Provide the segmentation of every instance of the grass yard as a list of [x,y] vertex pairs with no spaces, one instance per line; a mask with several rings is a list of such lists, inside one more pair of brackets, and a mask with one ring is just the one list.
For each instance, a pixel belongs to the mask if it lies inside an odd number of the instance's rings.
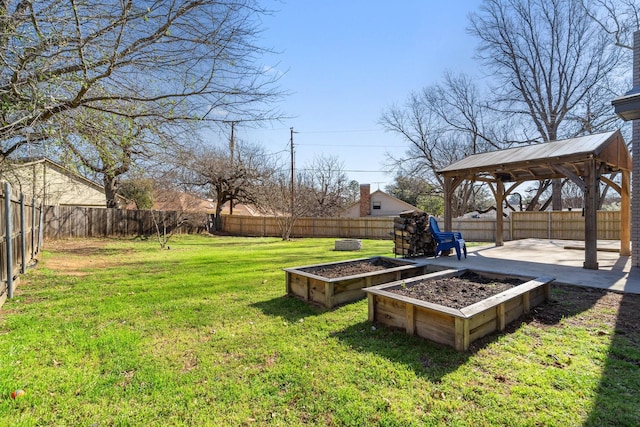
[[[491,426],[640,426],[640,298],[580,288],[554,287],[552,301],[503,333],[480,341],[466,354],[368,323],[366,299],[328,311],[285,296],[283,268],[377,255],[393,256],[391,241],[364,241],[361,252],[334,252],[334,239],[304,239],[285,243],[278,239],[199,236],[179,236],[170,241],[170,250],[161,251],[153,240],[83,240],[49,243],[39,265],[22,278],[13,300],[7,301],[0,311],[0,425],[25,426],[217,426],[267,425],[406,426],[416,425]],[[14,401],[9,395],[18,388],[27,393]]]

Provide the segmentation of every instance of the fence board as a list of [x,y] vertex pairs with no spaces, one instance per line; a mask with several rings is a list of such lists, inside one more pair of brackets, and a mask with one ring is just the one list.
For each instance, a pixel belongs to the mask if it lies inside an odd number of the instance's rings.
[[[50,206],[45,208],[45,230],[47,239],[56,239],[74,237],[134,236],[156,234],[150,211],[123,211],[114,209]],[[584,220],[580,211],[577,212],[515,212],[510,219],[505,217],[503,234],[506,240],[530,238],[584,240]],[[301,218],[297,220],[291,233],[292,237],[321,237],[391,239],[393,231],[393,218]],[[282,235],[276,218],[233,215],[223,215],[223,231],[232,234],[257,237]],[[475,219],[459,218],[453,220],[453,230],[462,232],[467,241],[495,241],[495,219]],[[620,234],[620,214],[617,210],[612,212],[600,211],[598,215],[598,238],[617,240]],[[198,225],[193,223],[190,228],[197,231]],[[188,226],[180,232],[190,232]],[[174,212],[174,219],[180,213]]]
[[[393,231],[393,218],[388,216],[383,218],[300,218],[296,220],[290,236],[297,238],[316,237],[357,238],[380,239],[391,239]],[[223,231],[226,233],[245,236],[276,237],[281,236],[281,231],[276,217],[262,217],[231,215],[223,215]]]
[[42,244],[41,233],[42,229],[41,216],[42,207],[35,199],[27,200],[23,194],[17,195],[8,184],[3,183],[0,195],[2,199],[0,206],[0,234],[1,238],[0,249],[0,307],[8,297],[13,297],[13,287],[18,283],[17,278],[20,273],[24,273],[27,267],[32,263],[39,252]]
[[[495,241],[496,235],[496,222],[494,218],[456,218],[452,220],[452,231],[458,231],[462,233],[464,238],[466,241],[489,242]],[[509,218],[504,218],[503,227],[503,240],[511,240],[511,223]],[[443,224],[444,220],[438,220]]]
[[[95,237],[152,235],[156,232],[151,211],[120,210],[114,209],[49,206],[44,209],[44,230],[46,239],[58,239],[72,237]],[[577,240],[584,240],[584,219],[580,210],[571,212],[513,212],[510,218],[505,218],[503,234],[505,240],[531,238]],[[290,236],[299,238],[310,237],[388,239],[393,239],[393,217],[366,218],[301,218],[296,221]],[[222,231],[230,234],[254,237],[281,236],[281,231],[277,218],[234,215],[222,215]],[[461,232],[467,241],[491,242],[495,241],[496,223],[493,218],[457,218],[452,221],[452,230]],[[620,235],[620,211],[599,211],[598,216],[598,239],[618,240]],[[205,215],[200,215],[196,220],[181,228],[180,233],[196,232],[202,229],[208,221]],[[179,216],[179,212],[166,212],[165,215],[173,215],[173,222]]]
[[127,237],[143,235],[156,235],[156,230],[153,216],[159,217],[163,216],[170,229],[175,228],[176,224],[188,216],[188,220],[182,224],[175,233],[180,234],[194,233],[202,229],[207,221],[207,214],[187,214],[176,211],[166,211],[162,212],[142,210],[126,210],[106,208],[94,208],[67,206],[46,206],[44,210],[44,237],[48,240],[55,240],[69,238],[100,237]]
[[[585,223],[581,211],[550,211],[546,212],[516,212],[512,213],[514,239],[533,238],[567,240],[584,240],[585,230]],[[597,238],[601,240],[620,240],[620,211],[597,211],[598,229]]]
[[[584,218],[580,210],[570,212],[513,212],[511,218],[504,218],[503,235],[505,240],[531,238],[569,240],[584,240]],[[393,217],[374,218],[366,217],[364,218],[301,218],[297,220],[291,233],[291,237],[320,237],[386,239],[393,239]],[[223,215],[222,231],[230,234],[257,237],[271,236],[276,237],[282,235],[276,218],[233,215]],[[457,218],[452,221],[452,230],[461,232],[467,241],[488,242],[495,242],[496,230],[496,221],[492,218]],[[620,211],[598,211],[598,239],[620,240]]]

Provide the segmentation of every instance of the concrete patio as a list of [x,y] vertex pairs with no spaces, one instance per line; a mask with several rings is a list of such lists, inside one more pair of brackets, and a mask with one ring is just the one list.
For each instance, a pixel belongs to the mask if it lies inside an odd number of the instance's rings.
[[435,258],[424,258],[428,263],[457,268],[461,267],[507,274],[515,274],[527,276],[551,276],[555,278],[555,283],[597,288],[626,293],[640,294],[640,269],[631,268],[631,258],[619,256],[620,241],[599,240],[597,254],[599,270],[583,269],[585,259],[584,242],[580,241],[534,239],[524,239],[506,242],[504,246],[496,247],[493,243],[486,246],[469,247],[467,259],[458,260],[452,250],[453,255]]

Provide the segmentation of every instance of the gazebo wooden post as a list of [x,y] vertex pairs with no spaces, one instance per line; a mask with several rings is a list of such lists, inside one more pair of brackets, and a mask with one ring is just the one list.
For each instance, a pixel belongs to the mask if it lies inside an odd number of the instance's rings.
[[585,205],[585,255],[584,268],[598,270],[597,253],[597,214],[599,190],[598,185],[599,181],[598,179],[599,175],[595,159],[589,159],[585,164],[585,168],[586,176],[584,177],[585,183],[584,201]]
[[445,176],[444,179],[444,231],[452,231],[452,209],[453,189],[454,191],[453,183],[454,179],[453,177]]
[[496,222],[495,245],[498,246],[504,246],[503,229],[503,210],[504,194],[505,190],[504,188],[504,184],[501,180],[497,180],[497,186],[495,194],[496,206]]
[[626,170],[622,170],[621,189],[620,193],[621,197],[621,213],[620,236],[620,256],[631,256],[631,248],[630,244],[631,236],[631,219],[630,186],[630,171]]

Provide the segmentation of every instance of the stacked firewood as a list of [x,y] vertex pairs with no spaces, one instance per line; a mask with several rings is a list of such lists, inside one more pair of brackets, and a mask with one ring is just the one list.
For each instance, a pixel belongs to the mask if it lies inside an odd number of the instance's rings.
[[423,212],[410,210],[412,211],[402,211],[394,221],[394,231],[395,253],[404,257],[433,256],[437,245],[433,238],[429,228],[429,215]]

